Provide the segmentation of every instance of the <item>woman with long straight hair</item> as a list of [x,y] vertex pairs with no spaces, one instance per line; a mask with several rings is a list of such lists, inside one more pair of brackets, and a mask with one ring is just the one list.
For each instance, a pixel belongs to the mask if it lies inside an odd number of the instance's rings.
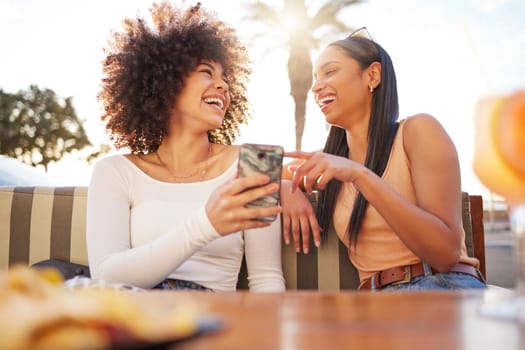
[[314,69],[313,94],[330,127],[324,150],[320,152],[289,152],[285,155],[304,160],[294,171],[291,188],[294,192],[300,184],[309,194],[315,189],[319,190],[317,218],[325,233],[334,230],[348,248],[349,257],[359,272],[361,290],[411,290],[481,288],[486,286],[478,270],[479,261],[467,255],[461,218],[461,187],[459,163],[455,146],[440,123],[429,114],[418,114],[398,121],[398,99],[395,72],[389,55],[379,44],[368,38],[351,34],[348,38],[331,43],[317,58]]

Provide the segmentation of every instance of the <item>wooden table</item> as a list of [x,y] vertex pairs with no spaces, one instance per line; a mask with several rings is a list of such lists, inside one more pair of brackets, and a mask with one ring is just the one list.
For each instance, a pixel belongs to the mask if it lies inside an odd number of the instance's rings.
[[491,302],[506,296],[506,292],[498,290],[489,290],[482,292],[398,293],[342,292],[327,293],[308,291],[279,293],[275,294],[246,292],[226,293],[191,292],[155,292],[137,295],[138,299],[143,298],[153,299],[170,307],[185,299],[203,306],[207,312],[220,316],[224,322],[223,330],[198,336],[172,346],[176,350],[215,349],[306,349],[422,349],[426,350],[477,349],[525,349],[525,324],[488,318],[479,314],[479,306],[484,302]]

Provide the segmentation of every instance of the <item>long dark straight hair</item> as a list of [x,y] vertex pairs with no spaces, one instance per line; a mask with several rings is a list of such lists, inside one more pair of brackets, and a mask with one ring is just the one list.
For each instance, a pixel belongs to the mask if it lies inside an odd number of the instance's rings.
[[[368,146],[364,165],[378,175],[382,176],[387,164],[394,139],[399,125],[397,121],[399,112],[396,78],[392,62],[389,55],[380,45],[373,41],[362,37],[350,37],[346,39],[334,42],[328,46],[336,46],[344,49],[347,55],[357,61],[363,70],[367,68],[374,62],[379,62],[381,66],[381,82],[373,93],[371,113],[368,128]],[[325,190],[320,192],[317,213],[318,220],[326,233],[333,225],[333,214],[336,200],[341,188],[341,182],[333,179],[327,186]],[[358,236],[368,203],[367,199],[359,192],[355,201],[346,233],[349,238],[350,247],[357,244]],[[348,146],[345,129],[335,126],[331,126],[324,148],[324,152],[344,157],[348,157],[351,151]]]

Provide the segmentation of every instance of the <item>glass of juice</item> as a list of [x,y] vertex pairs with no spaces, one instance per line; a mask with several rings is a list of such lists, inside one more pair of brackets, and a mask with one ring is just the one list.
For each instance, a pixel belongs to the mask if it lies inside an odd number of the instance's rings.
[[515,241],[514,260],[516,267],[516,289],[512,292],[510,297],[494,302],[486,302],[481,309],[482,314],[503,318],[520,320],[525,322],[525,89],[508,95],[482,98],[478,103],[474,117],[475,135],[475,146],[473,166],[474,171],[484,185],[493,192],[505,198],[509,207],[509,215],[511,227]]

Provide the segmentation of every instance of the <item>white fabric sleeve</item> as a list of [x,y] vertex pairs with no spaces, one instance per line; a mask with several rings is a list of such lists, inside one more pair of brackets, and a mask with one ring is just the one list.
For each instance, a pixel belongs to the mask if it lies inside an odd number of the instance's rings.
[[88,191],[86,232],[87,248],[90,271],[92,278],[111,283],[124,283],[143,288],[152,288],[163,280],[198,249],[220,236],[211,224],[203,207],[171,230],[148,243],[132,249],[130,241],[130,200],[129,192],[130,185],[123,174],[107,164],[98,164],[94,167]]
[[265,292],[280,292],[285,290],[285,285],[282,271],[281,250],[281,219],[279,215],[277,219],[270,226],[263,228],[247,230],[244,232],[245,246],[245,252],[248,274],[248,283],[250,291]]

